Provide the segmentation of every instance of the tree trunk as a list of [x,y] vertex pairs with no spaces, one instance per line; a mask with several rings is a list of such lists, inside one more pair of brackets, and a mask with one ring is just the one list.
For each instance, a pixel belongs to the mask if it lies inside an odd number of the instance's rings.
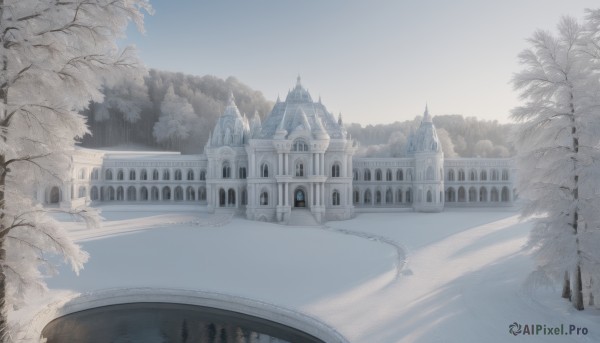
[[580,265],[578,265],[576,270],[576,274],[574,280],[574,289],[572,303],[573,301],[573,306],[578,310],[582,310],[584,309],[583,298],[581,274],[581,269]]
[[[576,271],[574,277],[572,295],[571,299],[575,308],[578,310],[584,310],[582,290],[581,265],[581,253],[579,241],[579,208],[576,206],[574,210],[572,228],[575,236],[577,259]],[[573,93],[571,93],[571,100],[570,104],[571,110],[572,140],[572,148],[575,155],[573,159],[574,181],[574,187],[572,191],[573,199],[576,203],[578,200],[578,195],[579,177],[577,167],[577,163],[579,159],[579,142],[575,118],[575,109],[573,99]]]
[[571,300],[571,293],[570,282],[569,273],[566,271],[565,271],[563,284],[562,297],[563,298]]

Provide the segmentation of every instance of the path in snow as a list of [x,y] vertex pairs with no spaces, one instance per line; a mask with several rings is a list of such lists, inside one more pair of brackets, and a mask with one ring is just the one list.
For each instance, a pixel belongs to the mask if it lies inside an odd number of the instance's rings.
[[570,305],[561,303],[558,309],[552,309],[536,300],[523,286],[524,279],[533,268],[529,256],[521,249],[525,242],[529,225],[517,222],[517,215],[506,218],[459,232],[413,250],[407,261],[406,270],[397,282],[386,288],[375,288],[364,285],[339,296],[308,306],[305,310],[329,321],[352,341],[359,342],[478,342],[483,341],[487,343],[526,340],[530,342],[600,342],[600,332],[593,332],[586,336],[565,336],[557,337],[545,336],[511,337],[507,326],[516,321],[520,323],[556,325],[571,323],[587,327],[592,332],[597,326],[592,317],[598,312],[592,310],[587,313],[565,310]]

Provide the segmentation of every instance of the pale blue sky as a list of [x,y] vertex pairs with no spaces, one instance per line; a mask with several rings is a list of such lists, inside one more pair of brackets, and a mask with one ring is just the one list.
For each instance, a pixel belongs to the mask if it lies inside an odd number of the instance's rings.
[[209,74],[224,78],[234,76],[251,87],[263,92],[267,99],[275,100],[279,93],[283,99],[299,75],[315,100],[320,95],[327,108],[336,114],[341,111],[345,121],[376,124],[411,119],[423,113],[424,103],[428,102],[431,114],[460,114],[506,122],[511,108],[518,104],[518,99],[509,82],[512,74],[518,70],[517,54],[526,47],[525,40],[538,28],[553,30],[561,15],[567,14],[582,18],[585,7],[600,7],[600,2],[589,0],[501,0],[420,1],[264,0],[177,0],[151,0],[155,10],[154,16],[147,17],[145,37],[129,29],[128,41],[137,45],[142,59],[148,67],[197,75]]

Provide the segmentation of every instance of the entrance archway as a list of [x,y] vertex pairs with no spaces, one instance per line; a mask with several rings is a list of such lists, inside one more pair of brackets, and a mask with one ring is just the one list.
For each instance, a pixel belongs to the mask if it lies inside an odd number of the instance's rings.
[[304,190],[300,188],[297,188],[294,192],[294,207],[306,207],[306,196]]
[[52,204],[56,204],[60,202],[60,191],[58,187],[56,186],[55,186],[51,188],[49,198],[49,203]]

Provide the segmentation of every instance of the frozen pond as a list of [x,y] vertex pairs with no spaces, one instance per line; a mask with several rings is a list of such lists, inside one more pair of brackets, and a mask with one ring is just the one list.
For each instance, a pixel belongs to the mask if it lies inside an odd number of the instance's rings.
[[50,322],[44,329],[42,335],[48,339],[48,343],[72,342],[87,343],[187,343],[197,342],[218,343],[283,342],[314,343],[322,341],[299,330],[260,318],[225,310],[192,305],[161,303],[133,303],[100,307],[70,314]]

